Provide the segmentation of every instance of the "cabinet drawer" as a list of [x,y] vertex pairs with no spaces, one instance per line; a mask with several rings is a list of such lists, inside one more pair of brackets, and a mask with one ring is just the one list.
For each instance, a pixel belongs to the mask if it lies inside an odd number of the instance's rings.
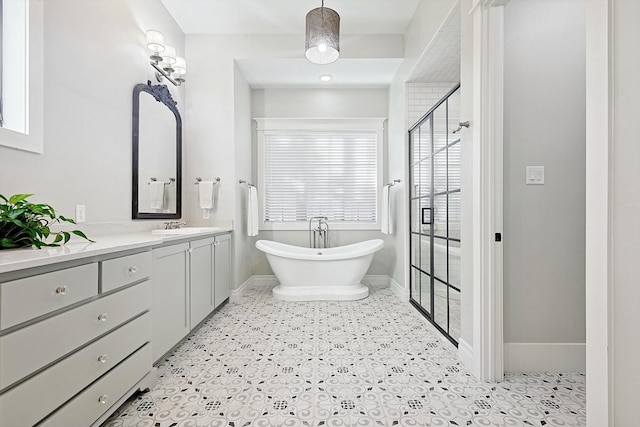
[[151,358],[151,345],[147,344],[85,390],[41,423],[37,427],[85,427],[92,424],[149,372],[149,362]]
[[[67,354],[79,347],[139,314],[151,308],[151,284],[148,280],[137,285],[57,315],[11,333],[0,337],[0,390]],[[38,344],[39,351],[34,351],[34,343]]]
[[4,329],[59,309],[91,297],[97,295],[98,289],[98,267],[96,263],[81,266],[39,275],[0,284],[0,329]]
[[[59,362],[0,396],[0,426],[32,426],[112,368],[150,340],[151,330],[151,316],[148,312],[95,342]],[[150,357],[145,362],[150,370],[153,364]]]
[[151,268],[152,258],[151,251],[122,257],[108,260],[101,263],[102,272],[101,291],[103,293],[113,290],[130,283],[149,277],[151,274]]

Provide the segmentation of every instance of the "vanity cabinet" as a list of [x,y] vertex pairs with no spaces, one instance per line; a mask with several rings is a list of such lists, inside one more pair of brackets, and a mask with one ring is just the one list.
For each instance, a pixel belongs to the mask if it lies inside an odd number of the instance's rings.
[[214,246],[215,255],[214,260],[214,307],[215,309],[231,296],[231,234],[225,234],[216,236]]
[[231,293],[230,283],[231,235],[228,233],[202,239],[196,239],[189,242],[160,247],[153,250],[153,270],[154,274],[153,291],[153,358],[156,362],[169,351],[192,330],[196,327],[219,306],[228,299]]
[[190,316],[192,328],[196,326],[210,314],[214,309],[214,252],[215,238],[210,238],[197,240],[190,243],[190,282],[191,286],[190,299],[191,311]]
[[[97,424],[151,377],[152,361],[150,348],[151,334],[151,251],[139,252],[122,256],[112,255],[73,264],[60,264],[36,270],[39,274],[11,273],[0,275],[0,297],[2,313],[0,320],[0,425],[14,427],[40,425],[88,426]],[[77,402],[85,402],[80,409]]]
[[153,336],[152,340],[153,354],[153,360],[157,361],[177,343],[189,333],[190,329],[189,267],[189,243],[181,243],[153,249],[153,272],[154,276],[152,305],[153,309]]

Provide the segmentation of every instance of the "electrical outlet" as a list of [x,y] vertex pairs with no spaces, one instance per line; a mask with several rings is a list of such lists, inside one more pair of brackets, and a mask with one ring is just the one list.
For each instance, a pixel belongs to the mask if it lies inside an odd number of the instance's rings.
[[85,205],[76,205],[75,208],[75,222],[78,223],[84,223],[86,220],[86,209]]

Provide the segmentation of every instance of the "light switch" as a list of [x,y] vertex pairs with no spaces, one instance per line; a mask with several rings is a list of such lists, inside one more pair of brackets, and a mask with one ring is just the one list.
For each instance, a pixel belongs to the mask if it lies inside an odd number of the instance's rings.
[[544,166],[526,166],[526,185],[544,185]]

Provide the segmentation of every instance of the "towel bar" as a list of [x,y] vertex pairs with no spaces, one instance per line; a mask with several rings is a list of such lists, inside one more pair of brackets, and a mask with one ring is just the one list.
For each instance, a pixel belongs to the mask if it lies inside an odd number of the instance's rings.
[[[170,178],[169,181],[171,182],[165,182],[164,185],[169,185],[173,184],[176,180],[175,178]],[[151,182],[156,182],[158,178],[152,177],[150,179]],[[147,184],[150,185],[150,182]]]
[[[198,185],[202,180],[202,178],[198,177],[195,178],[196,182],[193,184]],[[222,180],[218,177],[216,177],[214,181],[216,182],[214,183],[218,183]]]

